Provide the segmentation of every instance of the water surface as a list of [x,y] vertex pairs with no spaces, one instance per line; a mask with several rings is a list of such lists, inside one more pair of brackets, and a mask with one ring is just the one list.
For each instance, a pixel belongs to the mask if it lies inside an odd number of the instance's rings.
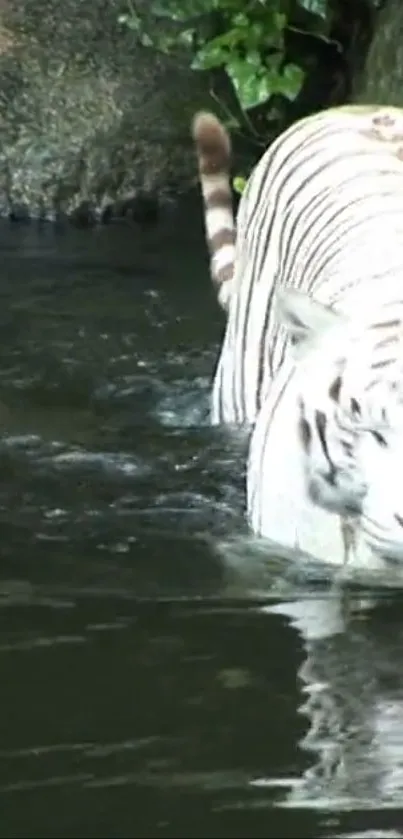
[[289,566],[275,554],[265,557],[263,576],[245,534],[243,481],[246,441],[208,427],[208,392],[224,322],[210,289],[198,207],[185,206],[151,231],[125,227],[71,232],[5,225],[1,228],[0,501],[0,670],[1,674],[0,763],[0,835],[6,837],[223,837],[403,836],[403,622],[401,597],[393,592],[342,595],[303,568]]

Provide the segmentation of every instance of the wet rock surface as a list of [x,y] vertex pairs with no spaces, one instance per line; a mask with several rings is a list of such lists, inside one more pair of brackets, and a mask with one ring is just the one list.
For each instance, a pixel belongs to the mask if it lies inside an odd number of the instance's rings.
[[207,101],[205,83],[189,69],[185,57],[166,57],[140,45],[133,32],[119,24],[119,15],[127,6],[120,0],[63,0],[3,0],[0,4],[0,213],[13,219],[40,218],[51,220],[67,217],[80,225],[126,217],[141,221],[153,221],[167,197],[187,186],[195,174],[188,127],[191,113]]

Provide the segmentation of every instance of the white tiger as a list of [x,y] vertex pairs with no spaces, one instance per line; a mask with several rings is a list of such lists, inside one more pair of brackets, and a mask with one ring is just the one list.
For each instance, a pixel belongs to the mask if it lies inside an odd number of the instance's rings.
[[198,113],[193,125],[205,211],[206,234],[210,246],[212,274],[228,319],[213,387],[211,421],[253,425],[247,476],[248,517],[253,531],[283,545],[338,564],[347,558],[364,564],[403,559],[403,342],[403,110],[389,107],[347,106],[318,113],[293,125],[272,144],[255,167],[239,204],[236,234],[231,202],[229,137],[221,124],[212,114]]

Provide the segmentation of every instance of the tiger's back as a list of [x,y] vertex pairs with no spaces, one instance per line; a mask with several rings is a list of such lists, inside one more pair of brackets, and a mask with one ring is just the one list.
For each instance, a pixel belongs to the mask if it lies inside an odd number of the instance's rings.
[[[314,293],[319,301],[349,306],[349,292],[362,282],[370,282],[396,268],[397,242],[403,242],[403,226],[400,210],[403,197],[403,110],[388,107],[348,106],[323,112],[298,122],[281,135],[264,154],[252,173],[239,205],[236,240],[234,245],[234,222],[230,200],[230,144],[224,128],[214,133],[222,154],[215,150],[216,170],[208,167],[208,145],[201,143],[203,132],[195,130],[195,136],[213,273],[228,318],[214,381],[212,403],[212,422],[253,423],[288,352],[286,333],[278,324],[273,299],[277,286],[291,287]],[[221,191],[221,215],[208,203],[213,191],[212,173]]]

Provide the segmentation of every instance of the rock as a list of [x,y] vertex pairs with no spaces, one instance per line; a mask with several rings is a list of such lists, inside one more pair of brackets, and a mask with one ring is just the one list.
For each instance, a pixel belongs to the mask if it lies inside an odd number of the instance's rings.
[[191,71],[186,56],[167,57],[140,45],[133,32],[119,24],[118,16],[127,6],[120,0],[0,0],[0,213],[18,221],[28,218],[53,219],[67,217],[81,225],[123,217],[149,223],[157,219],[161,205],[169,195],[188,185],[196,173],[189,130],[190,120],[195,108],[206,107],[208,99],[204,77]]

